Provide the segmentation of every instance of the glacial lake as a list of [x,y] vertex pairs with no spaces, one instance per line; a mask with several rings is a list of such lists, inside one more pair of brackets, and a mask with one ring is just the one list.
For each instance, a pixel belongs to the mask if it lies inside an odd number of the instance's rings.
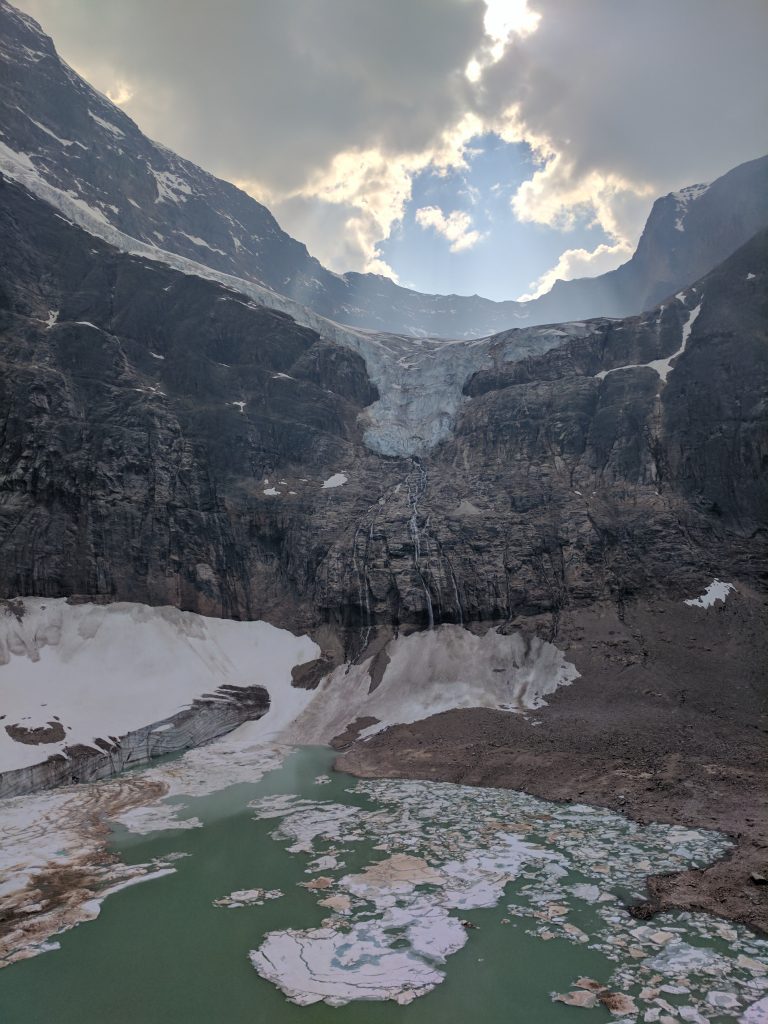
[[[206,796],[170,798],[180,820],[195,817],[203,826],[136,834],[115,825],[111,847],[126,864],[172,859],[175,872],[122,889],[104,900],[99,917],[56,937],[61,947],[0,970],[0,1019],[5,1024],[264,1024],[268,1022],[454,1024],[480,1019],[485,1024],[676,1020],[732,1022],[767,993],[768,944],[739,926],[700,915],[667,914],[645,923],[633,920],[624,905],[642,897],[645,874],[712,860],[729,846],[718,834],[660,825],[643,827],[602,809],[547,803],[513,792],[418,782],[360,781],[331,771],[334,753],[321,747],[294,750],[258,783],[233,785]],[[552,993],[573,994],[589,1008],[552,1001]],[[387,986],[408,1005],[369,996]],[[240,891],[247,906],[213,905]],[[286,997],[313,1000],[325,991],[333,1001],[299,1005]],[[612,1013],[602,1001],[620,995]]]

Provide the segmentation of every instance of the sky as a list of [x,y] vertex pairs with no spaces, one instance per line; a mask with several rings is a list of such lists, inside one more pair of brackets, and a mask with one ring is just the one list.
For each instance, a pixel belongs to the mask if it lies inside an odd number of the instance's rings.
[[768,7],[762,0],[224,0],[15,0],[51,34],[62,57],[134,119],[147,135],[245,190],[269,207],[283,227],[332,270],[379,272],[425,292],[479,294],[495,299],[528,298],[546,291],[556,279],[598,275],[626,261],[636,244],[654,198],[689,184],[706,182],[765,151],[768,78],[763,69]]

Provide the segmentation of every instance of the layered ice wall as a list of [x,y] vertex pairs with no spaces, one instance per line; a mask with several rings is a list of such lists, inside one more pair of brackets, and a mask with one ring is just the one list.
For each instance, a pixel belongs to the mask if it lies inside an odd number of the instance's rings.
[[169,718],[190,707],[194,701],[207,696],[209,704],[229,703],[221,686],[244,690],[262,685],[273,699],[274,711],[268,728],[278,728],[298,714],[308,694],[291,686],[291,668],[319,656],[319,647],[307,637],[296,637],[265,622],[242,622],[210,618],[170,607],[152,607],[132,603],[68,605],[65,599],[23,598],[0,611],[0,774],[37,765],[54,755],[68,756],[68,749],[79,744],[103,752],[95,740],[121,737]]

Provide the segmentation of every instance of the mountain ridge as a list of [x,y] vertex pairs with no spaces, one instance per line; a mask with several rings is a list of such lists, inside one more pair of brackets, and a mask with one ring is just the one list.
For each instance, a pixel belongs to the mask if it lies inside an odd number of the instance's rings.
[[[747,163],[723,176],[699,197],[679,199],[688,189],[656,200],[635,254],[625,265],[599,277],[556,282],[551,291],[537,300],[495,302],[480,296],[430,295],[407,289],[381,276],[351,272],[340,276],[324,268],[302,244],[283,231],[268,209],[243,192],[145,137],[130,117],[81,79],[57,55],[53,43],[32,19],[0,0],[3,58],[2,111],[7,149],[28,159],[39,176],[89,209],[95,218],[137,240],[265,288],[338,323],[353,328],[438,337],[482,337],[516,325],[531,326],[599,316],[624,316],[639,312],[706,273],[768,222],[768,157]],[[14,172],[6,153],[5,172]],[[671,250],[672,258],[658,256]],[[689,226],[680,232],[677,222]]]

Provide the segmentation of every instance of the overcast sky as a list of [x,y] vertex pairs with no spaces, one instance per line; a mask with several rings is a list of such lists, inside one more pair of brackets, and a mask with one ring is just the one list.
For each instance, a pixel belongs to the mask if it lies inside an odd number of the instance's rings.
[[600,273],[624,261],[633,250],[653,198],[687,184],[708,180],[765,151],[768,80],[763,67],[768,36],[768,3],[761,0],[348,0],[15,0],[51,34],[62,57],[125,110],[149,136],[244,188],[271,208],[282,225],[333,270],[376,270],[422,290],[512,298],[546,289],[555,278]]

